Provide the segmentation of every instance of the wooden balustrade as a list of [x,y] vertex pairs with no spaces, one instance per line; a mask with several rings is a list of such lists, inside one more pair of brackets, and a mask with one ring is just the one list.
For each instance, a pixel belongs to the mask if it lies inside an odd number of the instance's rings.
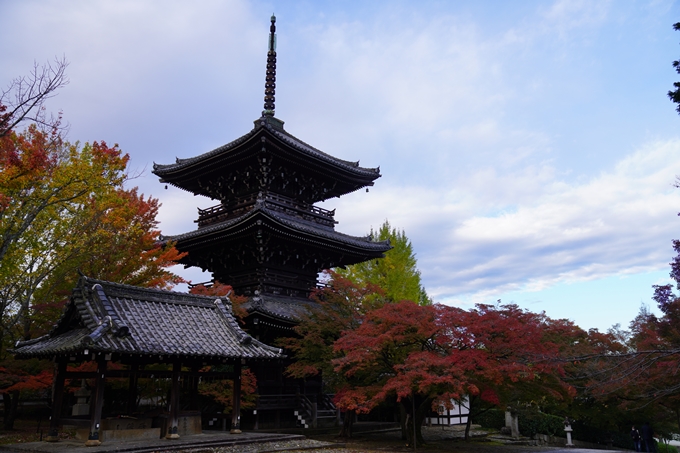
[[[264,203],[267,208],[309,221],[333,228],[337,222],[334,219],[335,210],[329,210],[312,205],[302,204],[286,197],[274,194],[267,194],[264,199]],[[194,222],[198,224],[199,228],[233,218],[244,214],[253,207],[257,199],[257,195],[253,195],[241,199],[227,207],[222,204],[217,205],[204,209],[198,209],[199,218]]]

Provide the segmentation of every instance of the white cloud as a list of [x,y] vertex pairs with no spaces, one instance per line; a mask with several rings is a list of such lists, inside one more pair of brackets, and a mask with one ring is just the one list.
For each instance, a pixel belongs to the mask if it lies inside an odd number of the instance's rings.
[[544,14],[547,21],[546,25],[553,29],[557,30],[559,34],[563,36],[572,29],[586,26],[591,27],[601,25],[606,19],[610,9],[611,1],[604,1],[594,2],[586,0],[559,0],[554,2]]
[[[464,295],[475,300],[484,300],[510,290],[538,290],[560,283],[602,278],[607,276],[663,269],[671,256],[670,242],[678,229],[676,211],[680,210],[680,194],[671,185],[680,171],[680,140],[651,143],[623,159],[610,170],[581,183],[569,183],[559,179],[550,166],[528,168],[499,178],[493,169],[481,170],[469,178],[451,182],[449,187],[426,188],[407,185],[384,187],[379,179],[372,192],[327,202],[338,209],[339,230],[361,235],[367,231],[368,225],[377,226],[387,219],[394,225],[404,229],[418,251],[419,265],[427,288],[438,299],[455,299]],[[366,225],[362,232],[357,226]]]
[[[632,109],[626,99],[662,82],[670,86],[669,56],[657,70],[634,59],[677,41],[671,29],[672,4],[627,6],[617,2],[559,1],[507,7],[508,15],[496,12],[506,6],[462,5],[452,2],[384,4],[365,9],[309,3],[303,10],[281,5],[278,26],[277,116],[286,121],[286,129],[308,143],[338,157],[382,168],[383,176],[368,193],[360,192],[326,203],[337,208],[340,231],[361,236],[387,219],[404,230],[414,243],[428,291],[441,298],[486,297],[510,289],[537,289],[565,282],[658,269],[668,263],[680,204],[671,184],[680,172],[676,125],[671,104],[665,117],[642,95]],[[14,43],[2,53],[2,80],[25,73],[32,63],[67,54],[71,83],[50,105],[65,111],[73,139],[117,142],[132,155],[133,166],[146,169],[147,177],[137,180],[143,191],[161,198],[161,227],[166,235],[194,229],[195,206],[206,207],[213,202],[163,188],[150,173],[152,161],[164,163],[205,152],[247,132],[262,109],[267,29],[270,3],[208,0],[198,6],[186,2],[102,1],[61,2],[25,0],[1,5],[0,42]],[[658,22],[668,19],[668,33],[659,32]],[[639,143],[659,138],[644,148]],[[626,59],[626,71],[617,64]],[[657,91],[664,103],[664,88]]]

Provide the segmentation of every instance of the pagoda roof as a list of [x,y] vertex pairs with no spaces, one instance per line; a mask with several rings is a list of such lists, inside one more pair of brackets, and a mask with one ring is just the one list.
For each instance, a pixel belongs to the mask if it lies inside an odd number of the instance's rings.
[[331,178],[342,182],[328,189],[324,196],[312,201],[319,201],[353,192],[364,187],[373,185],[373,181],[381,176],[379,168],[370,168],[360,167],[359,162],[347,161],[334,157],[302,141],[284,130],[282,121],[276,118],[263,116],[254,122],[254,129],[231,142],[198,156],[182,159],[177,158],[175,164],[153,164],[153,173],[160,177],[161,182],[168,183],[195,194],[200,194],[214,199],[216,195],[205,188],[211,180],[215,180],[223,173],[222,169],[233,167],[249,157],[254,158],[268,138],[276,146],[267,149],[275,154],[280,153],[285,160],[296,160],[308,169],[314,168],[326,178]]
[[157,355],[168,358],[177,357],[189,357],[207,360],[232,359],[245,359],[262,360],[283,358],[282,350],[264,344],[253,338],[240,328],[232,313],[230,301],[226,298],[219,298],[118,284],[94,279],[82,276],[56,325],[48,334],[33,340],[18,342],[12,352],[18,358],[47,357],[90,352],[118,353],[126,356]]
[[163,236],[161,241],[186,242],[196,243],[210,242],[216,238],[221,237],[223,233],[230,233],[241,228],[249,228],[256,224],[253,219],[262,216],[274,222],[289,231],[293,231],[306,236],[309,241],[316,241],[332,248],[335,242],[336,246],[348,247],[370,253],[382,253],[391,249],[389,241],[373,241],[370,236],[360,237],[352,236],[335,231],[333,228],[286,214],[266,207],[263,202],[256,202],[252,210],[241,216],[221,222],[212,224],[187,233],[173,236]]
[[258,314],[281,321],[293,324],[297,323],[303,315],[309,313],[310,309],[318,304],[312,300],[286,296],[265,294],[257,294],[246,301],[243,306],[251,316]]

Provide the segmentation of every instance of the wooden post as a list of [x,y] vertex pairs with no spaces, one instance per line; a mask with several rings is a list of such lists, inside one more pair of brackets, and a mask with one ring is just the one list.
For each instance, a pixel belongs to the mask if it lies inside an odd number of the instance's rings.
[[94,400],[93,410],[91,416],[90,430],[86,446],[98,446],[102,444],[99,437],[102,412],[107,362],[102,354],[97,358],[98,366],[94,394],[93,396]]
[[240,428],[240,406],[241,384],[241,364],[239,360],[236,360],[234,364],[233,389],[233,404],[232,413],[231,434],[239,434],[242,432]]
[[132,416],[136,409],[137,395],[138,377],[139,363],[133,363],[130,368],[129,383],[128,396],[127,411],[127,415]]
[[189,381],[190,385],[190,398],[191,396],[190,405],[190,410],[199,410],[198,392],[199,378],[198,372],[199,374],[200,364],[194,364],[191,368],[191,380]]
[[316,401],[311,403],[311,410],[312,426],[313,428],[317,428],[318,407],[318,403]]
[[62,403],[63,399],[63,392],[65,377],[65,373],[67,364],[66,359],[60,359],[55,366],[55,372],[53,384],[52,405],[52,413],[48,435],[45,440],[48,442],[58,442],[58,437]]
[[177,439],[180,437],[178,433],[179,415],[179,402],[181,370],[181,362],[177,359],[173,364],[170,404],[170,408],[168,418],[168,427],[166,437],[166,439]]

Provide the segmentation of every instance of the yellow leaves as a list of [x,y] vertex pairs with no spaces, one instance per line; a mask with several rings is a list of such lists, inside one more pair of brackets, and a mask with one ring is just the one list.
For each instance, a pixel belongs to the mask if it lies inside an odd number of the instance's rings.
[[[377,241],[388,241],[393,248],[386,252],[384,258],[364,262],[349,266],[344,270],[338,270],[338,273],[360,285],[365,285],[369,283],[379,286],[384,292],[387,299],[391,302],[399,302],[403,300],[410,300],[422,305],[432,304],[421,283],[420,273],[417,268],[417,263],[411,242],[406,236],[404,231],[393,228],[386,220],[377,232],[371,230],[370,235]],[[366,300],[372,302],[374,307],[386,301],[382,297],[380,301]]]
[[29,332],[32,319],[40,317],[48,322],[64,296],[68,295],[77,278],[77,269],[94,277],[132,284],[165,288],[182,279],[165,269],[181,256],[172,245],[161,247],[157,244],[158,234],[156,216],[158,209],[158,200],[138,194],[136,188],[126,190],[123,186],[127,178],[126,170],[129,159],[116,145],[109,147],[105,142],[67,143],[29,127],[25,132],[0,139],[0,206],[4,207],[0,213],[0,313],[7,329],[20,321],[23,325],[24,337]]

